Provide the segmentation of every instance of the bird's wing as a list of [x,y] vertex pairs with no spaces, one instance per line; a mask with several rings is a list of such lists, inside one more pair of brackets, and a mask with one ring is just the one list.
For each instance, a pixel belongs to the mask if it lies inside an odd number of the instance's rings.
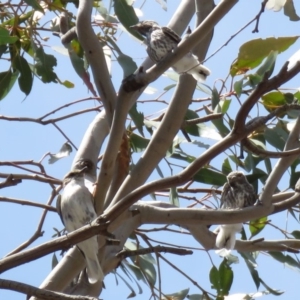
[[221,204],[223,205],[226,200],[226,196],[228,193],[230,189],[230,185],[226,182],[223,187],[223,189],[221,195]]
[[58,213],[63,224],[65,225],[62,217],[61,206],[61,195],[59,194],[57,198],[56,205],[57,213]]
[[171,29],[167,27],[161,27],[162,30],[164,34],[171,38],[173,40],[178,44],[181,40],[180,36]]

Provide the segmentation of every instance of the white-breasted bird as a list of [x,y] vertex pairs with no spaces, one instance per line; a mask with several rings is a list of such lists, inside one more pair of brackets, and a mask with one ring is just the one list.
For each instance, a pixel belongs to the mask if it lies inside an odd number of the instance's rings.
[[[227,175],[227,181],[224,185],[221,197],[221,201],[222,205],[221,208],[226,209],[240,209],[246,207],[253,206],[257,200],[257,196],[253,187],[248,181],[246,177],[243,172],[239,171],[233,171]],[[216,246],[221,249],[224,248],[228,250],[232,250],[234,248],[236,240],[236,233],[240,233],[243,227],[242,223],[238,223],[236,224],[226,224],[220,225],[217,229]]]
[[[73,170],[66,175],[63,181],[64,190],[61,196],[57,200],[57,210],[66,229],[69,232],[76,230],[96,219],[97,215],[95,211],[93,197],[85,185],[84,180],[84,174],[86,167],[80,170]],[[97,235],[90,238],[77,244],[78,247],[84,255],[86,261],[88,280],[92,284],[103,280],[104,276],[102,269],[99,263],[97,255],[98,253],[98,246]]]
[[[154,62],[158,62],[165,58],[169,53],[176,49],[181,40],[180,36],[170,28],[158,25],[155,21],[143,21],[131,26],[131,27],[145,37],[145,43],[147,46],[147,52],[149,56]],[[193,52],[189,52],[171,67],[179,74],[184,73],[188,73],[194,77],[198,81],[203,82],[210,73],[210,70],[201,64],[196,56],[191,53]],[[185,37],[184,39],[189,38]]]

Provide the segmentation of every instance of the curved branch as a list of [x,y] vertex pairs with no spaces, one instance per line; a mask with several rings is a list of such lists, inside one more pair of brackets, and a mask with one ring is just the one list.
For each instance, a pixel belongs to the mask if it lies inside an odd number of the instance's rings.
[[256,146],[251,140],[246,138],[241,141],[241,145],[245,148],[250,152],[260,157],[271,158],[275,158],[286,157],[294,155],[299,155],[300,153],[300,148],[294,149],[293,150],[277,152],[269,151],[262,149]]
[[28,296],[35,296],[40,298],[38,299],[51,300],[55,299],[60,300],[97,300],[99,299],[95,297],[83,296],[74,296],[57,292],[55,292],[48,290],[40,289],[30,285],[15,281],[10,280],[0,279],[0,289],[4,289],[11,290],[22,293]]
[[91,67],[95,84],[102,101],[104,105],[106,111],[109,124],[111,124],[113,113],[114,107],[116,103],[116,94],[109,74],[104,55],[103,50],[92,28],[91,23],[91,15],[93,6],[93,2],[88,0],[80,0],[78,10],[76,28],[79,41],[85,52],[85,55]]
[[287,251],[295,253],[299,253],[293,249],[300,249],[300,240],[292,239],[289,240],[285,240],[263,241],[258,242],[254,241],[245,241],[237,240],[236,242],[235,249],[239,251],[247,252],[260,251]]

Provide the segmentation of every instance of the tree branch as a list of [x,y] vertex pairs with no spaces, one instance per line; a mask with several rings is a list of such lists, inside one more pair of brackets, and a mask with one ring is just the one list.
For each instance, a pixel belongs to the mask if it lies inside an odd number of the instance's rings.
[[156,246],[154,247],[146,248],[135,250],[129,251],[131,250],[123,250],[116,254],[122,260],[128,257],[134,256],[147,254],[152,253],[162,252],[174,254],[183,256],[184,255],[189,255],[193,254],[193,251],[184,249],[180,249],[172,247],[160,246]]
[[35,296],[40,298],[38,299],[51,300],[97,300],[99,299],[95,297],[83,296],[76,296],[60,293],[42,289],[37,288],[33,286],[19,282],[10,280],[0,279],[0,289],[4,289],[11,290],[22,293],[28,296]]

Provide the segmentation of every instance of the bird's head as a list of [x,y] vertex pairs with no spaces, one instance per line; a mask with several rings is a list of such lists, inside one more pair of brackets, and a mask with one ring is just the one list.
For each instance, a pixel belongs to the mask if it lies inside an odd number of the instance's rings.
[[88,168],[86,165],[85,167],[81,169],[77,169],[73,170],[66,174],[63,181],[63,186],[65,187],[71,180],[82,179],[84,178],[84,173]]
[[229,173],[227,177],[227,180],[230,186],[235,187],[239,185],[241,185],[247,182],[248,182],[246,177],[243,172],[239,171],[234,171],[230,173]]
[[130,26],[130,27],[138,32],[142,35],[146,37],[148,33],[152,30],[154,26],[159,26],[157,25],[159,24],[154,21],[142,21],[134,25]]

